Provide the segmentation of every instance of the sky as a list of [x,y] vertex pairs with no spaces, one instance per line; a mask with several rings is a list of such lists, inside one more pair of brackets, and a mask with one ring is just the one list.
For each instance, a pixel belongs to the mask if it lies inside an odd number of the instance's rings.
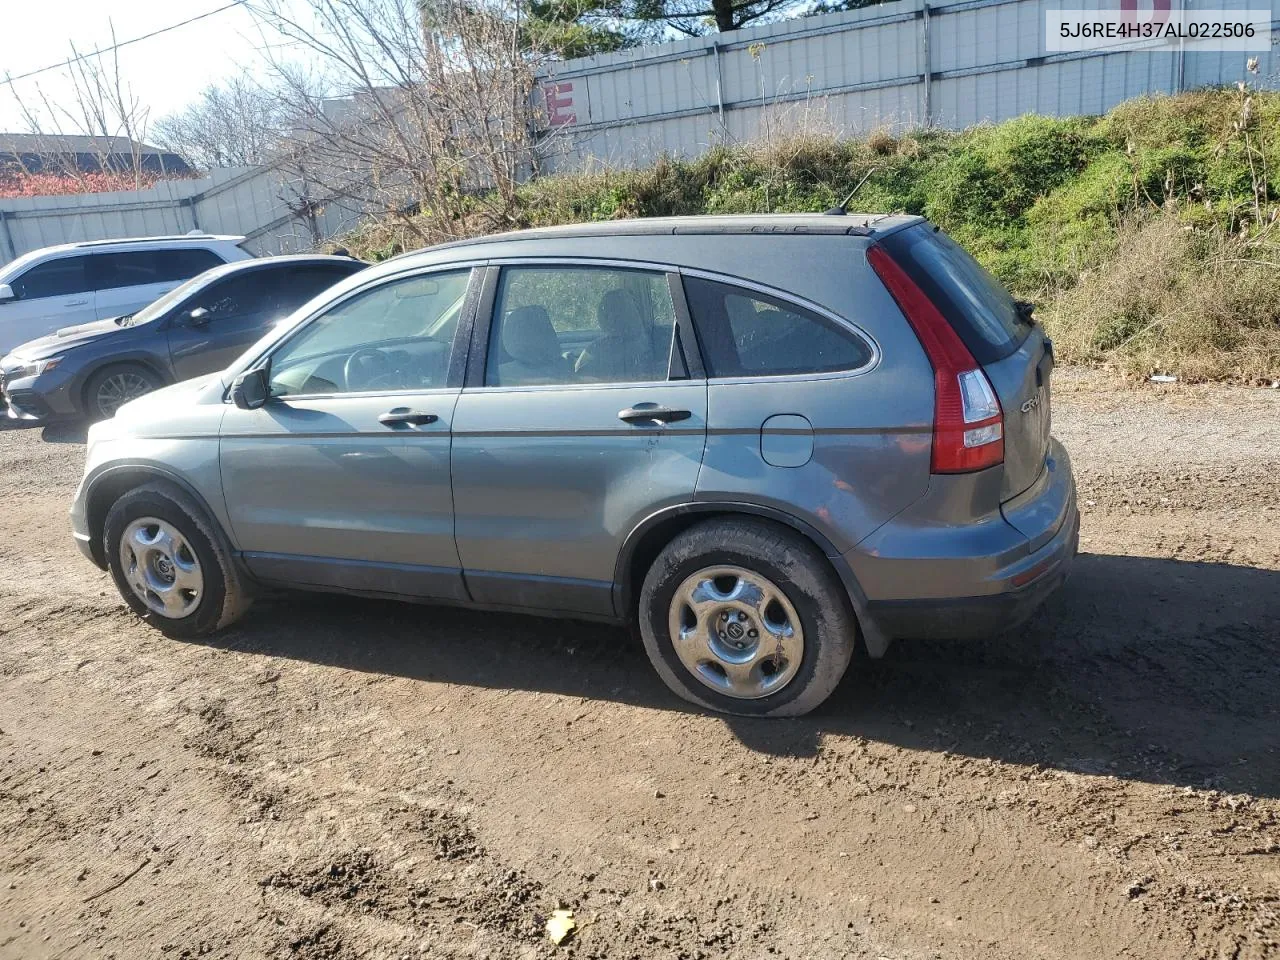
[[[0,34],[0,80],[67,60],[72,55],[71,42],[80,53],[110,45],[113,25],[117,41],[134,38],[228,4],[226,0],[0,0],[4,9]],[[189,25],[126,47],[119,52],[120,73],[146,107],[152,120],[181,109],[208,86],[236,73],[261,74],[263,40],[248,9],[235,7]],[[52,101],[67,97],[71,87],[65,67],[10,85],[0,83],[0,132],[25,132],[19,101],[34,103],[38,85]]]

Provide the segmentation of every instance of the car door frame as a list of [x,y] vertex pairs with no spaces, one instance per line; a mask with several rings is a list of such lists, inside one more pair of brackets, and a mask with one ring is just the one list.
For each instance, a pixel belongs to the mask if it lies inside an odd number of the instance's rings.
[[[705,390],[707,378],[684,290],[680,266],[647,260],[548,254],[544,255],[514,255],[488,260],[481,292],[472,320],[461,403],[468,390],[494,391],[518,396],[526,391],[563,390],[571,385],[551,384],[492,386],[485,383],[493,322],[502,273],[507,267],[585,267],[633,271],[663,275],[670,293],[675,322],[665,381],[573,384],[570,388],[586,391],[669,386],[672,382],[701,383]],[[620,537],[614,567],[602,581],[608,584],[607,596],[600,596],[595,586],[551,576],[528,578],[488,571],[469,570],[458,548],[469,590],[478,585],[477,577],[504,581],[516,587],[513,602],[473,601],[477,607],[615,622],[626,619],[626,584],[620,579],[621,557],[635,530],[647,522],[643,517]],[[696,481],[685,503],[664,505],[659,511],[682,508],[692,504]],[[519,580],[537,579],[531,590],[519,589]],[[678,362],[681,376],[673,376]],[[705,447],[706,427],[704,422],[703,441]]]
[[[235,533],[234,517],[228,503],[227,518],[243,562],[250,565],[251,573],[259,580],[303,589],[405,599],[429,599],[434,603],[468,603],[459,565],[453,572],[427,565],[409,565],[301,555],[272,554],[246,550]],[[352,399],[392,398],[407,394],[417,396],[431,394],[452,395],[455,407],[464,379],[474,319],[487,277],[485,259],[468,258],[457,261],[414,266],[398,272],[372,277],[333,300],[327,300],[277,338],[270,340],[249,361],[231,367],[228,373],[237,374],[255,370],[324,315],[346,303],[376,289],[411,277],[468,270],[471,274],[453,339],[445,380],[442,386],[414,391],[386,390],[291,395],[280,402]],[[228,376],[222,402],[231,403],[233,376]],[[225,417],[219,429],[219,438],[228,437]],[[446,478],[452,505],[452,477]],[[457,574],[456,588],[445,583]],[[396,432],[388,429],[387,440],[396,439]]]

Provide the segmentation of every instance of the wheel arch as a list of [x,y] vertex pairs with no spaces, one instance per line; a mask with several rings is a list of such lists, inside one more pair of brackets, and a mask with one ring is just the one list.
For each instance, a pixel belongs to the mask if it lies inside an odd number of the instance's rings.
[[677,535],[697,523],[717,517],[753,517],[772,521],[786,526],[807,539],[821,552],[844,586],[868,654],[874,657],[883,656],[890,642],[869,615],[866,597],[849,565],[832,542],[810,524],[782,510],[761,504],[731,501],[700,501],[675,505],[660,510],[641,521],[625,539],[615,566],[613,597],[615,612],[625,620],[631,620],[645,574],[664,547]]
[[102,542],[107,514],[118,499],[131,490],[157,481],[170,483],[177,488],[203,512],[203,519],[230,550],[231,546],[224,530],[207,501],[189,481],[165,467],[147,462],[113,463],[96,473],[86,482],[84,497],[86,529],[89,535],[89,546],[96,564],[105,569],[106,563]]

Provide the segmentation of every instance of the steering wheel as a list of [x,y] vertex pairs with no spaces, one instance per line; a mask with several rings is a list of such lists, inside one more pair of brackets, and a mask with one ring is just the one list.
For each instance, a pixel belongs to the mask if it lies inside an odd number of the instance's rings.
[[374,347],[362,347],[351,354],[346,360],[343,371],[345,387],[348,392],[357,392],[371,387],[374,381],[390,372],[391,360],[382,351]]

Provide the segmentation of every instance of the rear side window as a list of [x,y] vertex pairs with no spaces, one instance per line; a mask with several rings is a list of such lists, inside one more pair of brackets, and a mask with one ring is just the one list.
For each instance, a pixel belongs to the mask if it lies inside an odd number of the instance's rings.
[[45,262],[32,268],[11,282],[15,297],[20,300],[29,300],[73,295],[87,292],[94,289],[90,284],[85,271],[85,257],[66,257]]
[[102,290],[183,281],[221,264],[223,260],[211,251],[198,248],[140,251],[100,254],[93,256],[90,268],[94,288]]
[[491,386],[559,385],[663,381],[668,379],[675,323],[674,307],[666,275],[648,271],[567,265],[554,267],[518,266],[503,268],[491,330],[485,383]]
[[1032,328],[1032,322],[1019,311],[1008,291],[969,254],[947,235],[931,225],[922,223],[885,237],[880,243],[944,316],[979,363],[990,364],[1010,355],[1019,347]]
[[769,376],[850,371],[866,366],[873,358],[872,348],[861,337],[831,320],[788,301],[729,284],[696,277],[684,277],[684,285],[709,377]]

